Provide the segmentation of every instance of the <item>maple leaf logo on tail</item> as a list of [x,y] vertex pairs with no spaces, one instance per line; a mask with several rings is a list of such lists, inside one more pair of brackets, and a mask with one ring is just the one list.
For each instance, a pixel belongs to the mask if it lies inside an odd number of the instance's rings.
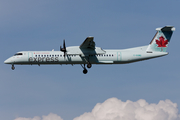
[[168,47],[166,45],[168,44],[168,40],[164,40],[166,39],[162,36],[158,39],[160,40],[156,40],[156,44],[159,45],[156,47],[161,47],[161,51],[163,51],[163,47]]

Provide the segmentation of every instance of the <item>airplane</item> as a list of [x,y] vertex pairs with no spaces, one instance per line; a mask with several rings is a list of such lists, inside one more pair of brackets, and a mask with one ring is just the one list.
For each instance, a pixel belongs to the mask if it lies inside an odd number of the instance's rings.
[[125,49],[104,49],[95,46],[94,37],[90,36],[86,38],[84,42],[79,46],[74,46],[66,47],[65,43],[65,39],[63,42],[63,47],[60,46],[60,51],[53,51],[55,50],[49,51],[22,51],[18,52],[13,56],[4,61],[5,64],[10,64],[12,65],[11,69],[13,70],[15,69],[14,65],[30,65],[35,64],[40,66],[42,64],[69,64],[73,65],[75,64],[79,64],[81,65],[83,69],[83,73],[85,74],[89,71],[85,68],[91,68],[93,63],[94,64],[123,64],[141,61],[158,57],[164,56],[168,54],[167,49],[169,43],[172,35],[173,31],[175,31],[175,27],[171,26],[167,26],[160,28],[156,28],[156,33],[149,45],[131,48]]

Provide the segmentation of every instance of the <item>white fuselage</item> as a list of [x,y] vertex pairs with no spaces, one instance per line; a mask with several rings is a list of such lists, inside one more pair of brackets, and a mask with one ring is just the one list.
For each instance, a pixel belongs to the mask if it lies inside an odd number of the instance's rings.
[[[83,52],[79,52],[81,50],[77,50],[78,52],[76,53],[75,54],[75,50],[79,48],[78,47],[71,47],[69,48],[72,52],[72,48],[74,48],[74,53],[70,53],[70,52],[64,55],[64,53],[60,51],[22,51],[17,53],[22,53],[13,56],[7,59],[4,63],[9,64],[54,64],[87,64],[88,62],[92,64],[121,64],[134,62],[148,59],[163,56],[169,54],[166,52],[147,52],[146,50],[148,46],[141,46],[143,47],[138,47],[127,49],[108,50],[104,50],[103,49],[104,53],[96,54],[89,52],[87,53]],[[98,46],[97,49],[99,49]],[[68,46],[67,49],[68,51]]]

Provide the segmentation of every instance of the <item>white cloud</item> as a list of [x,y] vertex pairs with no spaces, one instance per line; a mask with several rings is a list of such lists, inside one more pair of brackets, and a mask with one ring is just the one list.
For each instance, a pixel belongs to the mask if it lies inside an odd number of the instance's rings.
[[175,103],[173,103],[169,100],[161,101],[157,104],[150,104],[145,101],[146,100],[141,99],[135,102],[128,100],[125,102],[121,102],[123,101],[116,99],[118,98],[111,98],[105,101],[106,102],[95,104],[97,105],[93,108],[92,112],[85,113],[82,115],[78,117],[74,118],[74,120],[180,120],[180,114],[178,114],[177,104]]
[[[169,100],[162,101],[162,100],[157,104],[150,104],[145,101],[146,100],[141,99],[135,102],[128,100],[125,102],[122,101],[116,98],[109,98],[111,99],[107,99],[105,102],[101,103],[97,103],[91,112],[87,112],[82,115],[78,117],[74,118],[74,120],[180,120],[180,114],[178,113],[177,104],[172,102]],[[15,119],[16,120],[64,120],[59,116],[55,114],[51,113],[49,115],[40,117],[36,116],[33,118],[24,118],[20,117]]]
[[35,118],[25,118],[21,117],[14,119],[17,120],[41,120],[41,118],[37,116],[33,117]]
[[19,117],[14,120],[64,120],[62,118],[56,114],[50,113],[50,114],[46,116],[44,115],[43,114],[42,119],[40,117],[36,116],[33,118],[27,118]]

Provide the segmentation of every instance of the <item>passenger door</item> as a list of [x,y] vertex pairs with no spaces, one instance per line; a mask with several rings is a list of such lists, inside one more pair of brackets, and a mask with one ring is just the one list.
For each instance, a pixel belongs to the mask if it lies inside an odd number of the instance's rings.
[[117,52],[117,61],[121,61],[121,52]]

